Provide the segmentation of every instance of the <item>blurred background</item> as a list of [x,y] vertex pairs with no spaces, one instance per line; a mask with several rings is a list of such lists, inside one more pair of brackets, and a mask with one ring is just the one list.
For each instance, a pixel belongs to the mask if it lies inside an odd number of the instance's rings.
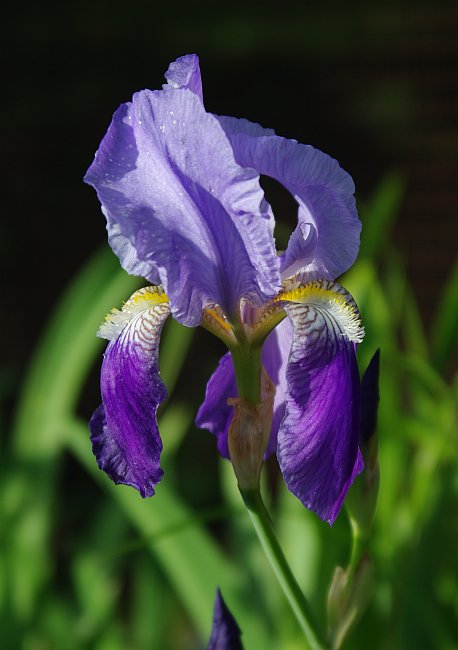
[[[302,648],[299,634],[247,525],[226,464],[217,459],[212,436],[195,429],[191,421],[204,394],[206,381],[224,349],[204,334],[169,326],[162,359],[171,399],[163,414],[168,492],[160,488],[154,501],[140,502],[127,487],[112,488],[96,470],[84,424],[99,403],[98,378],[102,348],[93,335],[106,310],[126,299],[139,283],[125,276],[107,250],[105,224],[95,193],[81,181],[117,106],[141,88],[160,88],[168,63],[184,53],[199,53],[207,111],[247,118],[333,155],[354,178],[363,225],[361,260],[343,281],[360,303],[368,334],[359,354],[362,371],[378,346],[382,357],[380,436],[382,484],[371,551],[378,578],[374,596],[347,648],[458,648],[458,598],[456,544],[458,539],[457,384],[458,273],[456,265],[458,233],[458,7],[455,2],[346,2],[156,3],[130,2],[23,4],[9,7],[4,35],[3,104],[3,232],[0,257],[3,301],[0,381],[1,417],[0,646],[28,650],[83,649],[203,648],[210,629],[213,592],[219,583],[247,637],[247,648]],[[278,526],[302,584],[321,616],[334,565],[345,563],[350,529],[343,513],[332,530],[301,510],[279,482],[274,461],[267,466],[266,480]],[[294,223],[294,201],[276,182],[262,180],[278,221],[280,243]],[[193,572],[200,553],[216,571]],[[241,580],[227,557],[246,573],[248,586]],[[66,300],[49,328],[50,319],[61,298]],[[264,621],[280,611],[283,622]]]

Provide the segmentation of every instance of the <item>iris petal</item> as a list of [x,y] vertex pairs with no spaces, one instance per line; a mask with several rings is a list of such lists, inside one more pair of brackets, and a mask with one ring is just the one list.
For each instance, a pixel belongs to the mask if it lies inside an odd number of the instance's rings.
[[165,76],[169,85],[175,88],[185,88],[190,90],[198,96],[202,101],[202,83],[199,64],[199,58],[196,54],[191,54],[180,57],[175,61],[170,64]]
[[92,446],[99,466],[115,482],[133,486],[145,497],[154,495],[154,487],[160,480],[163,473],[160,467],[160,457],[162,446],[156,420],[156,412],[159,405],[166,397],[166,388],[159,376],[158,355],[160,333],[164,322],[171,311],[160,288],[148,288],[135,293],[120,313],[114,309],[101,328],[100,334],[111,339],[104,356],[101,374],[102,405],[96,410],[90,422]]
[[227,352],[220,360],[216,369],[207,383],[205,398],[198,411],[195,421],[197,428],[205,429],[216,435],[218,452],[225,458],[229,460],[228,439],[228,433],[230,424],[232,419],[233,407],[228,404],[226,400],[237,397],[237,390],[234,369],[231,354]]
[[219,119],[229,138],[237,161],[240,165],[256,169],[258,173],[273,177],[285,186],[298,202],[298,225],[293,233],[282,261],[284,277],[291,275],[301,268],[314,277],[333,279],[339,276],[353,264],[358,253],[361,225],[356,211],[353,182],[349,174],[343,170],[333,158],[309,145],[304,145],[292,140],[277,136],[274,131],[245,120],[224,116]]
[[289,294],[289,298],[302,301],[288,304],[285,308],[293,325],[293,340],[286,374],[288,387],[285,416],[279,429],[277,457],[288,489],[299,498],[306,507],[314,511],[324,520],[332,524],[339,512],[347,491],[356,475],[362,471],[363,465],[358,445],[360,414],[360,398],[359,377],[354,344],[362,339],[362,329],[358,321],[356,306],[347,292],[333,282],[311,283],[300,292]]
[[228,139],[216,118],[206,112],[199,98],[191,90],[167,87],[162,91],[142,91],[115,113],[113,121],[85,178],[87,182],[95,187],[107,218],[111,244],[125,268],[141,271],[153,282],[160,280],[169,296],[173,315],[183,324],[194,326],[200,324],[203,307],[217,303],[228,316],[234,314],[242,296],[258,305],[273,297],[280,287],[279,261],[276,256],[273,235],[273,219],[259,184],[259,175],[252,169],[244,169],[236,162]]

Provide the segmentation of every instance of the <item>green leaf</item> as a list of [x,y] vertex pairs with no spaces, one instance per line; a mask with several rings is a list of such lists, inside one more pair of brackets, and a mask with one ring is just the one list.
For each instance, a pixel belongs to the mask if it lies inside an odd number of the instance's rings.
[[62,432],[54,424],[75,409],[84,380],[102,343],[96,336],[98,325],[106,312],[129,295],[138,285],[139,279],[128,276],[121,268],[111,251],[104,246],[89,262],[68,289],[45,330],[32,362],[19,400],[12,434],[13,448],[11,461],[17,468],[10,492],[12,506],[11,515],[16,522],[10,533],[11,539],[9,562],[11,567],[9,588],[14,606],[21,618],[27,619],[32,616],[40,589],[49,575],[51,564],[48,542],[52,523],[53,505],[56,495],[56,481],[59,453],[62,448]]
[[[190,616],[203,639],[209,639],[215,591],[218,585],[228,602],[249,602],[255,595],[247,596],[244,575],[219,549],[201,525],[198,515],[190,512],[174,492],[170,482],[164,481],[157,487],[157,493],[153,499],[141,499],[136,491],[126,486],[116,486],[98,468],[91,451],[85,425],[76,421],[65,423],[68,447],[78,460],[120,506],[128,520],[145,540],[145,545],[157,560]],[[266,630],[259,622],[251,619],[249,608],[237,613],[237,620],[244,633],[247,646],[254,649],[269,648]],[[194,525],[183,527],[182,521],[192,521]]]
[[432,351],[433,364],[439,371],[444,372],[452,361],[457,350],[458,344],[458,262],[456,262],[449,279],[444,288],[440,298],[432,328]]

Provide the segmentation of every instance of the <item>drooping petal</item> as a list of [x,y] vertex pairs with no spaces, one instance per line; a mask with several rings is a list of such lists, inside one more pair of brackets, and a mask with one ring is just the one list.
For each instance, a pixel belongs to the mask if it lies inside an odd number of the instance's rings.
[[186,88],[190,90],[198,96],[202,101],[202,83],[199,64],[199,58],[196,54],[191,54],[180,57],[175,61],[170,64],[165,76],[169,85],[175,88]]
[[361,226],[356,209],[354,195],[354,185],[351,176],[341,168],[335,159],[309,145],[304,145],[292,140],[277,136],[275,132],[244,120],[230,117],[218,117],[232,144],[237,162],[243,166],[252,167],[260,173],[275,178],[289,190],[298,203],[298,224],[290,239],[287,249],[282,258],[282,277],[289,277],[300,269],[304,269],[310,277],[334,279],[348,269],[354,262],[358,253]]
[[159,405],[166,397],[166,388],[159,376],[158,355],[160,333],[164,322],[170,312],[167,298],[159,287],[148,287],[135,293],[124,306],[122,311],[113,310],[99,330],[99,335],[110,339],[104,357],[101,373],[102,403],[95,412],[90,422],[91,438],[94,452],[99,466],[114,482],[133,486],[145,497],[154,495],[154,487],[160,480],[163,473],[159,463],[162,446],[156,420],[156,412]]
[[231,354],[228,352],[221,358],[217,367],[207,383],[205,398],[198,411],[195,421],[197,428],[206,429],[215,435],[217,439],[217,447],[220,454],[225,458],[229,459],[228,440],[228,431],[232,419],[233,407],[228,404],[228,399],[237,397],[237,390],[234,369]]
[[[197,427],[208,430],[216,435],[218,451],[224,458],[229,458],[228,443],[228,433],[233,414],[233,407],[228,404],[227,400],[237,396],[237,389],[233,364],[230,353],[226,353],[220,360],[217,368],[207,384],[205,399],[200,407],[195,421]],[[274,410],[270,437],[266,452],[266,457],[275,452],[277,445],[277,435],[280,423],[284,416],[286,385],[286,367],[292,340],[292,327],[289,320],[285,319],[268,336],[264,344],[262,352],[262,362],[275,387]]]
[[216,118],[206,112],[199,98],[189,89],[166,86],[163,91],[143,91],[135,95],[132,102],[119,108],[85,178],[97,191],[111,234],[110,242],[125,268],[148,271],[146,277],[156,283],[159,278],[169,297],[173,316],[183,324],[194,326],[200,323],[203,306],[217,303],[228,316],[233,315],[241,297],[260,305],[280,289],[279,261],[275,253],[272,216],[259,184],[259,175],[252,169],[245,169],[236,163],[228,138]]
[[211,635],[208,646],[208,650],[243,650],[241,639],[241,632],[233,616],[229,610],[218,588],[216,595],[213,616],[213,623]]
[[293,340],[286,374],[288,386],[285,415],[278,434],[278,460],[286,483],[290,491],[298,497],[306,507],[314,511],[324,520],[333,523],[342,505],[345,495],[356,475],[362,471],[363,465],[358,446],[360,415],[360,384],[354,344],[362,339],[363,331],[356,306],[350,295],[336,283],[315,282],[283,294],[282,299],[292,301],[284,306],[293,325]]

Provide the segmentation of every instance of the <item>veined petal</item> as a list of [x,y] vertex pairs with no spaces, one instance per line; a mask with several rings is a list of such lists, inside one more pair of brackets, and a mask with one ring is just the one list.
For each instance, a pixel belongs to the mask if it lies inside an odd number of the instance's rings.
[[347,492],[356,475],[362,471],[363,465],[358,446],[360,415],[360,386],[355,350],[356,343],[362,340],[363,332],[357,308],[351,296],[339,285],[326,281],[311,283],[280,295],[280,299],[291,302],[284,305],[293,326],[293,340],[286,374],[288,387],[285,416],[279,429],[277,457],[288,489],[299,498],[306,507],[314,511],[324,520],[332,524],[337,516]]
[[[216,435],[218,451],[224,458],[229,458],[228,443],[228,433],[233,415],[233,406],[228,404],[228,400],[237,397],[237,389],[233,364],[230,353],[226,353],[220,360],[217,368],[207,384],[205,399],[199,409],[196,419],[196,426],[208,430]],[[275,388],[273,415],[270,437],[266,451],[266,457],[275,452],[277,445],[277,434],[285,409],[286,377],[286,367],[292,340],[292,327],[289,320],[285,319],[268,335],[262,350],[262,362]]]
[[110,242],[125,268],[148,271],[147,278],[155,282],[159,279],[167,292],[174,317],[185,325],[194,326],[200,323],[204,306],[218,304],[229,317],[235,313],[242,296],[258,305],[273,297],[280,288],[279,260],[276,255],[273,237],[273,218],[260,187],[258,174],[237,164],[228,138],[215,117],[205,112],[202,102],[191,90],[166,86],[164,91],[143,91],[135,95],[131,103],[121,106],[115,114],[111,125],[84,180],[96,188],[111,232]]
[[282,258],[282,277],[289,277],[301,268],[311,277],[336,278],[353,264],[358,253],[361,225],[356,209],[354,195],[354,185],[350,175],[341,168],[335,159],[309,145],[304,145],[292,140],[276,136],[275,132],[245,120],[224,116],[219,119],[232,144],[237,162],[243,166],[252,167],[260,173],[273,177],[285,186],[298,202],[298,224],[290,239],[287,249]]
[[136,248],[127,237],[122,234],[119,224],[112,220],[110,214],[102,208],[107,220],[107,226],[108,240],[112,250],[116,252],[123,268],[131,275],[144,277],[154,284],[160,284],[160,279],[157,270],[153,264],[139,260]]
[[237,389],[233,364],[231,354],[228,352],[221,358],[217,367],[207,383],[205,398],[198,411],[195,421],[197,428],[205,429],[216,435],[218,452],[225,458],[229,460],[228,437],[228,432],[233,413],[233,407],[228,404],[228,399],[234,399],[237,395]]
[[90,423],[92,446],[99,466],[115,482],[133,486],[145,497],[154,495],[154,486],[160,481],[163,473],[159,463],[162,446],[156,420],[156,412],[159,405],[166,397],[166,388],[159,376],[158,357],[160,333],[164,322],[170,312],[167,297],[160,287],[148,287],[135,292],[121,311],[112,310],[99,330],[99,335],[110,340],[105,353],[101,373],[102,403],[94,413]]
[[198,96],[202,101],[202,83],[199,64],[199,57],[195,54],[191,54],[180,57],[175,61],[170,64],[165,76],[169,85],[174,88],[186,88],[190,90]]

